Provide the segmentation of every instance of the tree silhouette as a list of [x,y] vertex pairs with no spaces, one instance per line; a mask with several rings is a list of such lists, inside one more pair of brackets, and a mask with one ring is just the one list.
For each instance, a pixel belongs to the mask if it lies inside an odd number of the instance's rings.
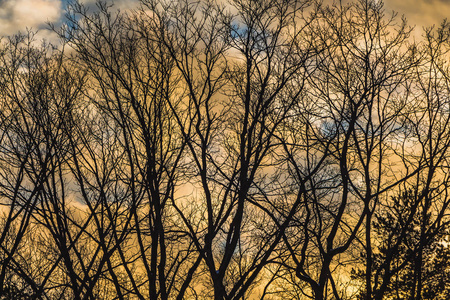
[[61,39],[61,45],[37,44],[32,33],[5,38],[0,45],[0,199],[2,216],[0,226],[0,299],[441,299],[448,297],[448,193],[449,107],[449,24],[427,29],[421,40],[414,41],[407,21],[387,13],[381,1],[359,0],[329,4],[307,0],[272,0],[188,1],[142,0],[137,8],[121,12],[102,0],[89,9],[78,1],[69,3],[64,25],[52,27]]

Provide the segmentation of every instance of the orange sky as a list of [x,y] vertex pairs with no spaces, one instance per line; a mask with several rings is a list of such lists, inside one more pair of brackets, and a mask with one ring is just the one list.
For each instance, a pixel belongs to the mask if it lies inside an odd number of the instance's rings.
[[[13,34],[20,30],[23,31],[27,28],[38,29],[42,30],[39,37],[52,38],[46,22],[57,22],[63,19],[65,3],[69,0],[0,0],[0,36]],[[439,25],[443,19],[450,16],[450,0],[386,0],[384,1],[387,12],[397,11],[400,15],[404,14],[407,18],[410,25],[416,25],[418,30],[425,26],[429,26],[434,24]],[[136,0],[106,0],[112,1],[123,10],[133,5]],[[81,2],[90,3],[96,2],[94,0],[81,0]],[[415,35],[420,37],[420,34]]]
[[439,26],[444,19],[450,17],[450,0],[385,0],[384,2],[387,12],[397,11],[401,15],[405,15],[408,21],[409,25],[415,25],[417,29],[421,30],[422,28],[434,25]]

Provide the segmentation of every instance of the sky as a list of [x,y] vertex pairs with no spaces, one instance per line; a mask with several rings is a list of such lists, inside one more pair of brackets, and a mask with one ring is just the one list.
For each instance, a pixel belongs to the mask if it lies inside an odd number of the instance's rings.
[[[64,19],[65,9],[69,0],[0,0],[0,36],[2,37],[12,35],[21,32],[26,32],[27,28],[38,32],[36,39],[46,39],[52,41],[56,40],[56,35],[49,29],[48,22],[58,24]],[[114,4],[124,10],[138,0],[114,0]],[[96,0],[80,0],[87,5],[95,3]],[[107,2],[112,2],[112,0],[107,0]]]
[[[68,0],[0,0],[0,36],[5,36],[14,34],[20,31],[24,32],[28,28],[34,30],[39,30],[38,38],[53,39],[51,31],[48,28],[47,22],[52,22],[57,23],[63,20],[65,7]],[[397,11],[401,15],[405,15],[410,25],[414,25],[420,30],[423,26],[439,25],[445,17],[450,17],[450,0],[386,0],[384,1],[387,12]],[[114,0],[115,3],[123,10],[132,5],[137,0]],[[92,4],[96,0],[81,0],[83,2]],[[106,0],[110,2],[113,0]]]
[[408,24],[417,28],[420,29],[434,25],[439,26],[445,18],[450,18],[450,0],[384,0],[386,10],[395,11],[400,15],[405,15],[408,21]]

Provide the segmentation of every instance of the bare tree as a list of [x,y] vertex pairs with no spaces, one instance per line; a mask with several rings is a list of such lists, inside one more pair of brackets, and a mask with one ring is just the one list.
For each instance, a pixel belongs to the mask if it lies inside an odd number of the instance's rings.
[[[157,38],[164,29],[160,19],[142,19],[142,11],[129,15],[111,12],[106,5],[99,3],[97,12],[90,15],[82,5],[74,3],[68,16],[69,25],[61,34],[75,51],[73,58],[78,65],[88,73],[91,92],[87,112],[95,125],[79,133],[91,135],[93,139],[80,137],[81,143],[74,141],[73,171],[84,199],[95,222],[95,229],[103,236],[97,242],[102,251],[111,257],[117,256],[121,264],[115,265],[106,258],[105,263],[117,293],[123,297],[130,292],[141,299],[154,299],[183,298],[199,265],[202,256],[195,250],[189,236],[179,224],[180,220],[174,217],[174,196],[179,188],[179,177],[185,163],[184,150],[186,143],[178,128],[175,114],[179,108],[182,97],[178,84],[180,75],[174,73],[175,63],[172,55],[168,53],[162,40]],[[123,268],[127,278],[131,285],[128,290],[116,276],[116,268]],[[131,241],[137,241],[136,247],[131,246]],[[141,269],[135,273],[134,268]]]
[[[310,286],[310,296],[316,299],[339,299],[345,297],[346,289],[339,284],[346,281],[345,277],[336,281],[335,276],[341,275],[348,266],[355,263],[351,254],[358,243],[363,246],[367,271],[370,275],[372,266],[372,217],[382,199],[393,192],[393,188],[409,181],[426,167],[427,159],[420,154],[409,152],[408,137],[404,135],[405,120],[411,116],[411,95],[408,91],[416,68],[421,58],[413,44],[409,45],[408,39],[410,31],[404,20],[398,25],[394,15],[391,19],[385,18],[383,4],[375,1],[358,1],[346,5],[318,6],[318,17],[311,24],[308,32],[318,52],[315,58],[315,68],[308,77],[308,100],[302,123],[304,129],[298,130],[294,124],[288,134],[295,143],[283,142],[286,149],[286,159],[293,182],[299,187],[297,194],[304,198],[302,208],[296,218],[297,229],[292,237],[286,236],[285,243],[291,254],[291,264],[299,279],[306,281]],[[311,171],[320,166],[317,161],[326,160],[321,166],[321,170],[312,176]],[[367,275],[366,286],[370,289],[372,279]]]
[[281,128],[284,121],[288,119],[303,93],[307,62],[312,53],[309,43],[303,39],[303,29],[308,21],[304,16],[304,10],[310,4],[306,1],[232,1],[227,8],[212,3],[196,4],[181,2],[173,6],[162,6],[164,11],[159,10],[160,2],[145,1],[145,5],[150,10],[149,17],[161,19],[167,26],[167,34],[159,36],[174,60],[178,71],[181,75],[181,84],[186,87],[184,109],[175,115],[184,138],[191,163],[193,187],[201,192],[192,208],[200,212],[188,211],[175,200],[174,204],[207,268],[215,299],[237,299],[245,296],[266,265],[270,262],[292,214],[284,215],[272,212],[274,199],[278,197],[277,190],[280,183],[275,170],[277,164],[276,157],[280,147],[276,134]]
[[443,261],[428,254],[446,239],[448,204],[448,65],[448,25],[427,32],[422,43],[410,41],[411,29],[394,15],[388,18],[381,2],[366,0],[329,5],[303,0],[170,1],[142,0],[137,8],[123,13],[101,1],[89,9],[75,1],[69,5],[65,25],[56,30],[63,41],[60,49],[32,43],[32,37],[18,36],[3,42],[0,55],[0,165],[0,194],[4,216],[0,233],[0,294],[39,299],[251,299],[255,298],[342,299],[353,298],[382,299],[401,291],[399,282],[410,285],[409,298],[418,300],[428,296],[424,274],[435,274],[424,267],[424,261],[432,261],[441,274]]
[[[45,223],[48,229],[52,230],[53,237],[64,238],[65,210],[65,201],[64,188],[60,189],[62,170],[67,151],[65,145],[67,140],[65,132],[66,128],[77,90],[77,80],[72,81],[69,74],[63,67],[60,60],[61,56],[48,45],[36,46],[32,32],[27,35],[18,35],[10,38],[2,44],[1,62],[2,66],[1,78],[2,86],[2,138],[1,142],[2,164],[2,196],[7,206],[7,214],[2,233],[2,252],[4,256],[0,278],[3,288],[6,274],[12,270],[17,276],[25,281],[33,295],[39,297],[48,278],[47,273],[38,278],[34,276],[35,268],[30,269],[22,265],[25,261],[18,253],[18,249],[33,246],[20,243],[26,234],[30,237],[30,229],[43,228],[36,225]],[[66,244],[58,244],[63,255]],[[8,234],[15,227],[14,235]],[[15,239],[7,243],[7,237]],[[51,273],[54,267],[49,267]]]
[[369,267],[365,272],[372,271],[372,274],[366,273],[367,278],[371,278],[370,285],[366,291],[366,298],[382,299],[392,288],[394,278],[398,278],[408,270],[412,278],[407,292],[409,299],[422,299],[423,289],[424,256],[426,250],[440,242],[448,223],[447,214],[449,202],[447,189],[448,185],[448,176],[446,170],[448,166],[448,116],[447,112],[448,100],[448,66],[443,58],[448,52],[448,23],[443,23],[442,27],[435,30],[429,29],[426,33],[424,41],[419,45],[418,50],[421,54],[421,63],[414,68],[415,75],[408,88],[410,114],[404,116],[403,133],[408,139],[407,143],[410,155],[420,156],[424,163],[423,169],[402,185],[400,195],[387,199],[381,203],[381,209],[377,213],[376,224],[378,233],[374,240],[379,242],[376,261],[367,260],[366,265],[373,264],[373,270]]

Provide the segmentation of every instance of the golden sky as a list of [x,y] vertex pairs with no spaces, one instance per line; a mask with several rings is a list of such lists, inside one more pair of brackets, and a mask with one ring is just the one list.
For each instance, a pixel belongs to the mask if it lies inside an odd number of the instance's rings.
[[[0,36],[10,35],[18,32],[19,30],[23,32],[28,28],[41,31],[39,37],[52,38],[46,22],[58,22],[63,19],[65,7],[68,0],[0,0]],[[420,31],[423,26],[439,25],[443,19],[450,16],[450,0],[386,0],[384,1],[387,12],[397,11],[401,15],[405,15],[410,25],[415,25]],[[137,0],[106,0],[112,1],[123,10],[133,6]],[[96,0],[81,0],[81,2],[93,4]]]
[[386,11],[390,12],[395,11],[399,13],[399,16],[404,14],[408,21],[409,25],[415,25],[417,29],[420,29],[434,25],[439,26],[445,18],[450,18],[450,0],[384,0]]

